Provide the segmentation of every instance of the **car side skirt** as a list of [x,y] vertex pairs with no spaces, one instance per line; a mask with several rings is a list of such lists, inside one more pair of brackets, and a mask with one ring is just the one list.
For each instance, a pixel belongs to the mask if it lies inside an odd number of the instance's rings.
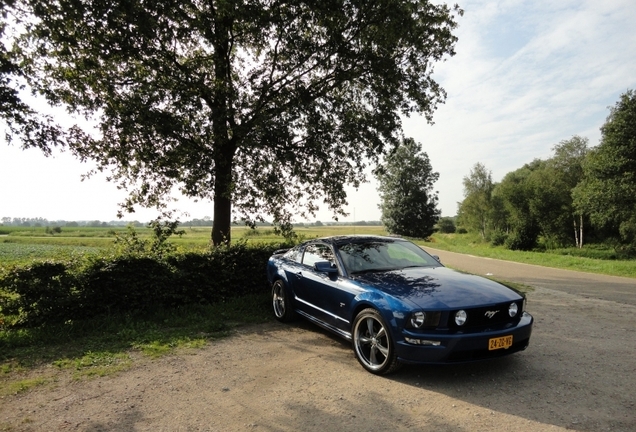
[[296,308],[296,312],[313,323],[348,340],[352,340],[352,336],[351,333],[345,331],[325,322],[314,317],[301,310],[297,309]]

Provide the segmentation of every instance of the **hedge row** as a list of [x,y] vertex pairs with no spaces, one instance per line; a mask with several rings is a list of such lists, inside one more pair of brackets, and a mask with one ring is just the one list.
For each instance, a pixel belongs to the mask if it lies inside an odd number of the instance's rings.
[[266,262],[277,247],[272,245],[247,246],[243,244],[199,253],[178,253],[151,255],[146,254],[118,255],[82,258],[76,261],[56,262],[37,262],[30,265],[10,268],[0,275],[0,315],[17,317],[15,324],[21,326],[37,326],[49,323],[57,323],[100,315],[145,310],[158,306],[169,307],[195,303],[209,304],[248,294],[262,292],[267,289],[266,276]]

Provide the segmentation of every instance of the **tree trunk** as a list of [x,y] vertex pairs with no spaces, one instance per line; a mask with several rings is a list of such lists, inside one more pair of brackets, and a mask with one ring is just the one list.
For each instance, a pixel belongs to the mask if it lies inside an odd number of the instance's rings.
[[[217,246],[224,244],[229,245],[231,241],[231,210],[232,206],[231,191],[231,169],[232,165],[229,161],[229,169],[221,170],[217,164],[216,169],[214,192],[214,215],[212,233],[212,245]],[[226,171],[221,174],[220,171]]]
[[232,12],[230,6],[220,3],[215,10],[215,15],[213,32],[214,48],[214,68],[215,78],[213,90],[212,113],[212,128],[214,137],[214,219],[212,233],[212,245],[217,246],[224,244],[229,245],[231,240],[232,196],[232,182],[233,160],[236,150],[236,138],[233,134],[232,128],[233,120],[232,111],[230,107],[232,98],[232,81],[230,55],[232,20]]
[[575,244],[577,248],[580,248],[580,244],[579,240],[578,231],[577,222],[575,217],[573,217],[573,226],[574,230]]
[[583,217],[581,213],[580,215],[580,219],[579,228],[580,232],[579,239],[579,248],[582,248],[583,246],[583,235],[584,231],[583,222]]

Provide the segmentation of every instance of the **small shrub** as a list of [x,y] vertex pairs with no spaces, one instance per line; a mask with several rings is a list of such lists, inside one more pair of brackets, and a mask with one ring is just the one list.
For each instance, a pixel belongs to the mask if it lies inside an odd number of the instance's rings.
[[504,245],[507,239],[508,235],[506,232],[500,230],[496,230],[490,234],[490,243],[494,246],[499,246]]
[[438,229],[440,233],[455,233],[456,231],[456,227],[454,222],[452,218],[448,217],[443,217],[441,218],[440,218],[437,224]]
[[510,233],[505,241],[505,245],[508,249],[513,250],[532,250],[536,246],[537,242],[537,235],[530,229],[524,227]]

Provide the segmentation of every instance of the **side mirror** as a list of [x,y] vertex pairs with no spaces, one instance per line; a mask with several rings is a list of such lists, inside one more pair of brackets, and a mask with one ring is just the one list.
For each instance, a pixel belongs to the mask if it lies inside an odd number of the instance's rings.
[[439,256],[437,255],[432,255],[433,258],[441,264],[441,260]]
[[332,275],[334,275],[338,273],[338,271],[337,267],[330,262],[328,261],[319,261],[314,264],[314,268],[317,272],[326,273],[331,276]]

